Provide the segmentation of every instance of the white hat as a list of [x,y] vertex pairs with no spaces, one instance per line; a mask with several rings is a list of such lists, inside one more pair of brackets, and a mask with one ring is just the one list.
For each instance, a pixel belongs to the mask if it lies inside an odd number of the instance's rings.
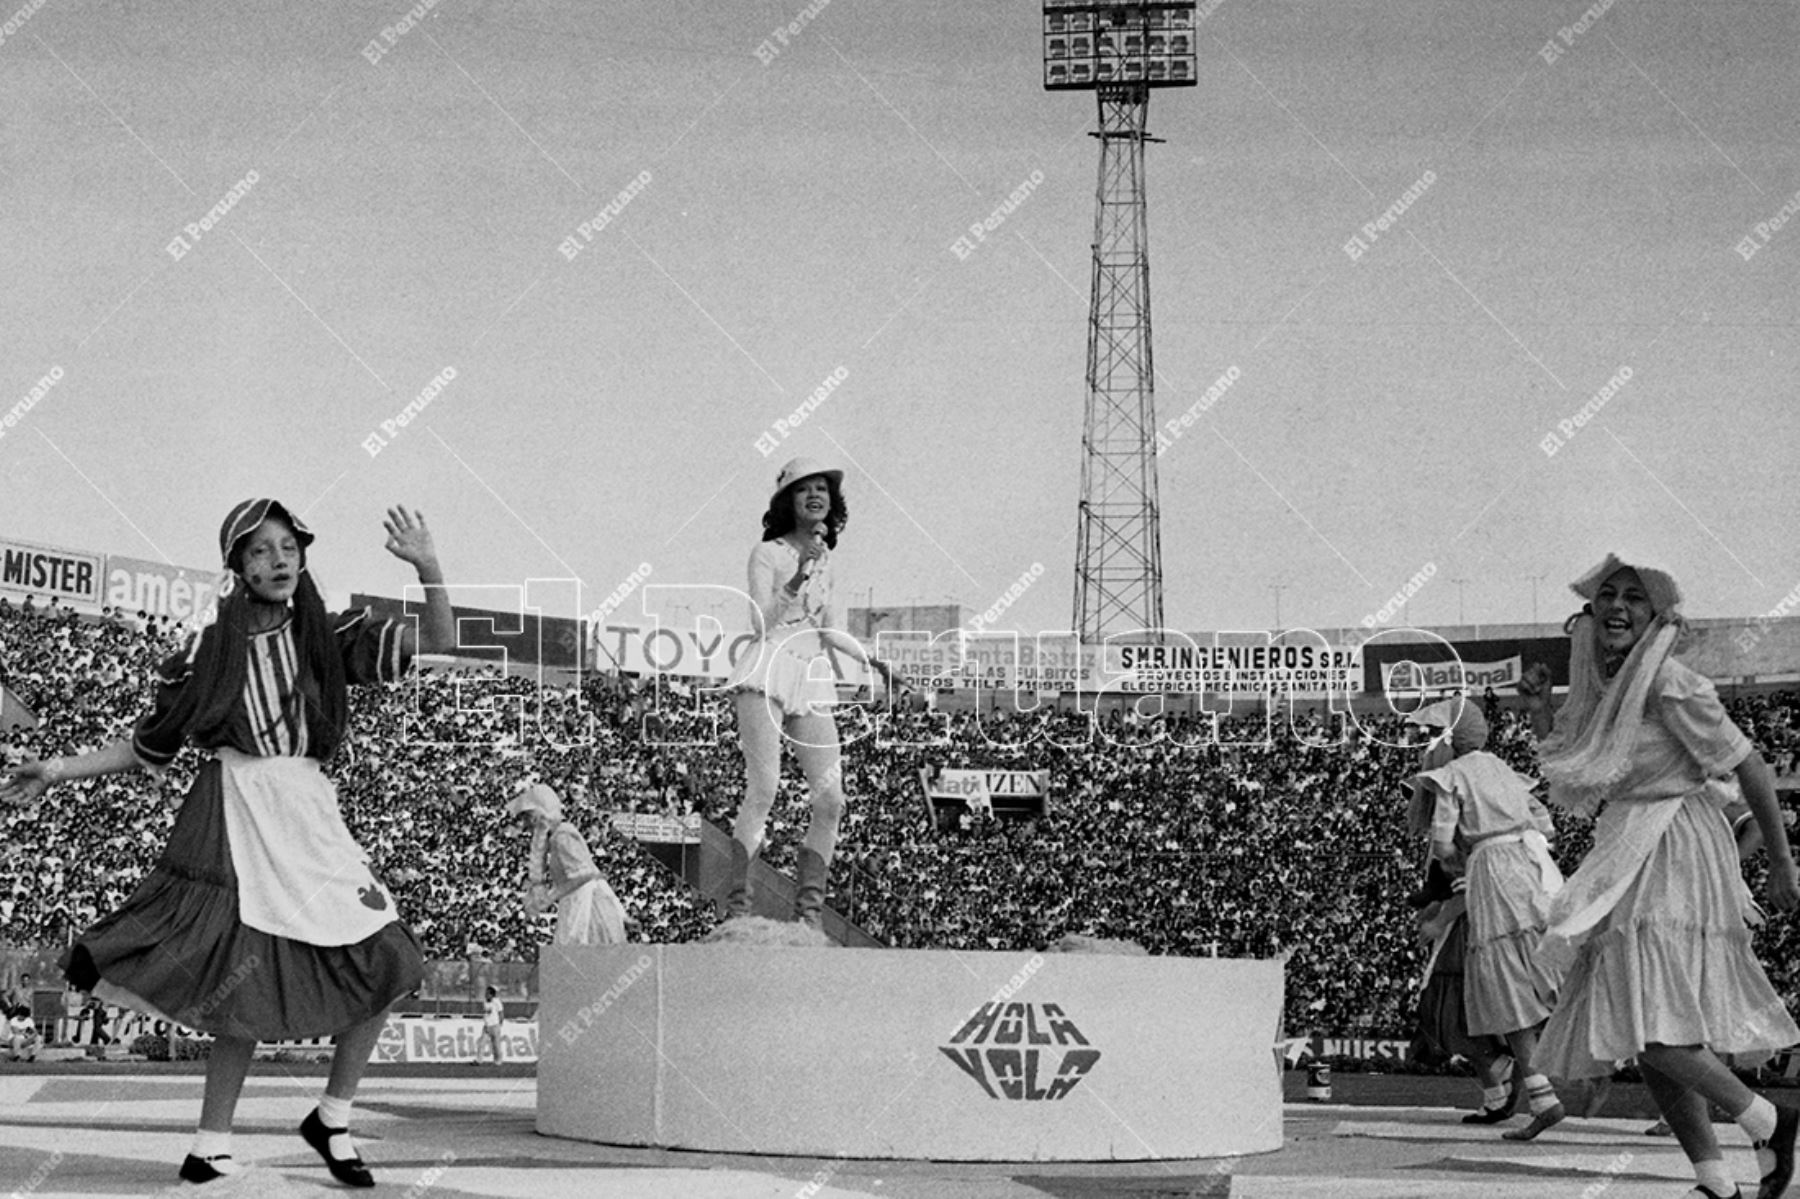
[[812,459],[802,457],[791,460],[783,467],[778,475],[771,497],[772,500],[798,481],[817,475],[826,477],[835,485],[841,485],[844,472],[839,469],[829,468]]
[[1619,570],[1628,567],[1637,573],[1651,602],[1654,613],[1660,616],[1676,612],[1683,598],[1678,585],[1670,574],[1662,570],[1623,560],[1615,554],[1609,553],[1603,561],[1569,586],[1573,592],[1585,600],[1592,601],[1605,581]]

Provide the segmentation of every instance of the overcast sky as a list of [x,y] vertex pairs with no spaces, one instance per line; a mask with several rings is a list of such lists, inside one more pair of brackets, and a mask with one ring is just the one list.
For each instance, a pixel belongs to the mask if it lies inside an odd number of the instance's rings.
[[[1039,4],[832,0],[807,20],[805,3],[441,3],[409,30],[397,3],[48,4],[0,37],[0,410],[55,367],[64,377],[0,438],[0,535],[206,567],[231,503],[269,493],[303,510],[320,538],[313,561],[330,590],[398,593],[409,573],[382,552],[381,511],[399,501],[425,510],[455,582],[579,576],[590,608],[646,561],[658,582],[739,584],[774,474],[795,453],[844,466],[852,516],[838,559],[847,599],[988,606],[1037,561],[1046,572],[1008,614],[1024,630],[1067,627],[1070,611],[1097,148],[1093,97],[1043,91]],[[1671,569],[1700,617],[1765,613],[1800,581],[1794,463],[1800,338],[1800,9],[1790,2],[1622,0],[1589,22],[1577,0],[1206,0],[1197,87],[1154,94],[1147,181],[1159,415],[1176,419],[1233,366],[1237,381],[1159,457],[1167,620],[1186,630],[1291,626],[1353,626],[1429,563],[1435,573],[1396,624],[1521,621],[1567,613],[1566,583],[1612,549]],[[844,382],[769,456],[755,442],[840,367]],[[1043,183],[965,258],[950,247],[1036,171]],[[1631,377],[1551,456],[1542,444],[1624,368]],[[365,444],[449,367],[455,377],[372,456]],[[1345,245],[1412,188],[1411,206],[1353,258]],[[187,233],[237,186],[236,203],[197,237]]]

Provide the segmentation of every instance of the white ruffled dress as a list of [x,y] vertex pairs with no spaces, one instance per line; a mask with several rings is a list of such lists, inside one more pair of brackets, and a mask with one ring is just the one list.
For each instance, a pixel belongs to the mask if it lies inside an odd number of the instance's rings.
[[1544,1032],[1535,1062],[1545,1072],[1573,1079],[1604,1075],[1651,1044],[1705,1045],[1748,1066],[1800,1041],[1800,1030],[1752,951],[1750,923],[1758,914],[1741,873],[1735,842],[1721,810],[1725,789],[1708,786],[1708,779],[1732,771],[1753,748],[1726,713],[1710,682],[1670,657],[1655,678],[1628,774],[1596,821],[1593,849],[1551,904],[1550,922],[1540,949],[1547,970],[1563,974],[1556,1008]]
[[1538,944],[1547,922],[1552,898],[1564,881],[1548,851],[1549,815],[1530,793],[1531,783],[1490,752],[1476,750],[1417,777],[1435,797],[1433,840],[1467,844],[1466,890],[1468,931],[1463,990],[1469,1035],[1500,1035],[1538,1025],[1549,1015],[1555,987],[1538,962]]

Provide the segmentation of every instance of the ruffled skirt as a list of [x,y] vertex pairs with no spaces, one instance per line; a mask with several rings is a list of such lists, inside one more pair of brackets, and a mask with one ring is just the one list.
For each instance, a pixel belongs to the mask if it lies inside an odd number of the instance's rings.
[[[1653,850],[1614,908],[1579,946],[1533,1061],[1545,1072],[1573,1079],[1607,1074],[1650,1044],[1703,1045],[1748,1066],[1800,1041],[1800,1031],[1754,955],[1748,922],[1751,912],[1733,840],[1716,806],[1699,793],[1684,799]],[[1608,840],[1623,833],[1627,805],[1615,803],[1600,817],[1588,863],[1602,861]],[[1586,862],[1569,883],[1572,888],[1589,868]]]
[[117,911],[101,919],[78,938],[61,963],[70,983],[109,1002],[150,1012],[175,1024],[216,1035],[263,1040],[299,1039],[339,1034],[371,1018],[421,985],[423,958],[413,932],[396,919],[351,945],[319,946],[253,929],[240,920],[238,881],[228,841],[219,761],[206,762],[183,804],[165,850],[152,872]]
[[828,658],[818,651],[819,641],[815,631],[808,628],[776,629],[770,637],[755,643],[755,651],[744,656],[725,681],[725,690],[734,693],[762,693],[768,698],[780,718],[828,713],[837,701],[835,676]]
[[561,945],[623,944],[626,940],[625,913],[620,901],[605,879],[592,879],[558,901],[554,943]]
[[1464,981],[1469,1033],[1476,1035],[1500,1035],[1538,1025],[1550,1014],[1555,984],[1538,962],[1537,951],[1547,920],[1550,900],[1536,859],[1522,842],[1510,841],[1477,848],[1468,863],[1466,896],[1468,905],[1469,944]]
[[1420,1056],[1429,1063],[1437,1063],[1457,1055],[1472,1060],[1480,1056],[1497,1057],[1506,1051],[1505,1043],[1496,1038],[1470,1036],[1465,1005],[1467,933],[1469,920],[1464,916],[1453,923],[1440,948],[1430,976],[1421,992],[1418,1007],[1418,1036],[1427,1051]]

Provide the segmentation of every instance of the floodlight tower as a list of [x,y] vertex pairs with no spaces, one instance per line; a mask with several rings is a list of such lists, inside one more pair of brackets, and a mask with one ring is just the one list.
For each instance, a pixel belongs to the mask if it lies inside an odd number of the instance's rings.
[[1097,93],[1101,147],[1092,263],[1083,455],[1075,573],[1073,626],[1085,643],[1100,643],[1108,631],[1160,630],[1164,625],[1144,165],[1145,128],[1150,89],[1196,84],[1195,0],[1043,0],[1045,88],[1052,91],[1085,90]]

